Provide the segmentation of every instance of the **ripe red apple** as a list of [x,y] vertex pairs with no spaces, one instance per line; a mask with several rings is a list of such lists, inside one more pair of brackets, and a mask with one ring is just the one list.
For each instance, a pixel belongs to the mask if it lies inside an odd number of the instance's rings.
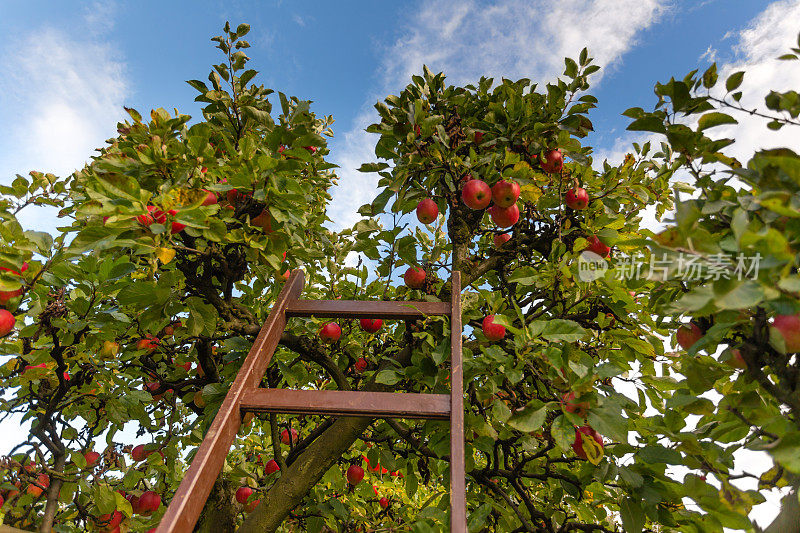
[[382,326],[382,319],[371,319],[365,318],[360,320],[360,325],[363,330],[369,333],[376,333]]
[[207,195],[203,201],[202,206],[205,206],[214,205],[218,203],[218,198],[216,194],[210,191],[203,189],[203,191],[207,193]]
[[481,210],[486,208],[489,204],[492,198],[491,189],[483,180],[472,179],[465,184],[462,191],[462,200],[465,205],[474,210]]
[[498,249],[502,247],[503,244],[507,242],[512,238],[510,234],[506,233],[496,234],[493,237],[494,246]]
[[235,499],[241,504],[245,504],[254,491],[249,487],[243,486],[236,490]]
[[84,454],[84,458],[86,462],[88,468],[94,467],[98,462],[101,456],[101,454],[95,451],[89,451]]
[[519,208],[516,203],[509,207],[503,208],[496,205],[491,207],[489,210],[490,215],[494,223],[499,227],[504,228],[513,226],[518,222],[520,215]]
[[106,531],[112,531],[119,526],[124,518],[123,514],[119,511],[115,510],[113,513],[103,514],[98,519],[99,525],[103,527]]
[[3,337],[9,334],[14,329],[15,321],[15,317],[8,311],[4,309],[0,309],[0,337]]
[[573,392],[563,394],[562,399],[562,404],[565,411],[570,413],[574,413],[579,416],[585,417],[590,406],[588,402],[575,402],[576,394]]
[[733,349],[731,352],[731,356],[726,362],[730,367],[737,369],[746,369],[747,365],[739,349]]
[[560,172],[563,167],[563,155],[559,149],[553,149],[545,153],[544,159],[541,163],[541,168],[548,173]]
[[201,167],[201,168],[200,172],[204,174],[207,173],[207,167]]
[[355,370],[360,373],[367,369],[368,365],[368,363],[366,359],[362,357],[358,359],[354,365]]
[[153,453],[146,450],[144,445],[141,444],[134,447],[131,451],[131,456],[134,462],[139,462],[145,460],[150,453]]
[[418,220],[424,224],[428,224],[432,223],[437,219],[439,212],[437,204],[431,198],[425,198],[419,202],[416,209],[416,213]]
[[317,147],[311,146],[305,146],[304,148],[310,152],[312,154],[313,154],[317,151]]
[[[793,315],[779,315],[774,318],[771,326],[780,333],[784,340],[786,351],[788,353],[800,352],[800,313]],[[2,335],[0,331],[0,336]]]
[[[290,443],[289,431],[285,428],[281,433],[281,442],[285,445],[289,445]],[[299,440],[299,435],[297,430],[291,427],[291,441],[292,445],[296,445]]]
[[45,489],[49,488],[50,482],[49,476],[45,474],[39,474],[37,477],[37,482],[38,486],[33,484],[29,484],[26,490],[27,493],[37,497],[41,495]]
[[340,339],[341,333],[341,329],[339,325],[334,322],[330,322],[323,325],[323,326],[320,330],[319,334],[323,341],[327,343],[332,343]]
[[688,326],[684,325],[679,327],[676,333],[676,338],[678,343],[684,350],[688,350],[698,341],[703,337],[704,333],[694,322],[690,322]]
[[[150,205],[146,207],[147,212],[136,217],[136,220],[142,225],[147,227],[151,225],[155,221],[153,213],[157,211],[161,213],[155,206]],[[159,223],[163,223],[162,219]]]
[[153,491],[145,491],[139,498],[139,507],[142,514],[148,514],[157,511],[161,504],[161,496]]
[[584,210],[588,205],[589,199],[587,191],[581,187],[577,187],[569,190],[566,194],[566,205],[573,210]]
[[507,208],[515,204],[520,195],[520,187],[518,183],[501,180],[492,187],[492,199],[495,205],[503,208]]
[[[171,224],[170,231],[171,234],[175,234],[183,231],[186,227],[186,225],[178,222],[173,221]],[[172,209],[167,212],[173,217],[177,216],[177,210]]]
[[389,506],[389,502],[388,498],[384,497],[383,497],[379,499],[379,504],[381,508],[385,509]]
[[420,289],[424,284],[426,278],[426,274],[425,270],[421,268],[409,267],[404,276],[404,281],[406,285],[410,288],[415,289]]
[[581,435],[582,434],[589,436],[595,440],[600,446],[602,450],[603,444],[602,436],[595,430],[587,425],[576,428],[576,433],[575,440],[572,447],[578,457],[582,459],[587,459],[587,454],[583,446],[583,441]]
[[359,484],[363,480],[364,476],[364,470],[361,466],[355,465],[351,465],[346,472],[346,476],[348,483],[354,486]]
[[250,513],[255,510],[260,503],[260,499],[258,499],[250,502],[245,505],[244,510],[248,513]]
[[483,319],[482,326],[482,330],[487,339],[491,341],[498,341],[504,338],[506,331],[505,327],[499,324],[494,323],[495,315],[488,315]]
[[483,132],[476,131],[474,134],[474,141],[476,144],[480,144],[482,141],[484,134]]
[[137,350],[145,350],[149,353],[153,353],[156,349],[159,342],[159,339],[151,337],[140,339],[137,343]]
[[608,257],[610,253],[610,248],[601,241],[595,234],[587,238],[588,245],[585,249],[598,255],[602,257]]
[[273,459],[269,461],[268,461],[265,466],[265,473],[269,475],[274,473],[280,471],[280,467],[277,462]]

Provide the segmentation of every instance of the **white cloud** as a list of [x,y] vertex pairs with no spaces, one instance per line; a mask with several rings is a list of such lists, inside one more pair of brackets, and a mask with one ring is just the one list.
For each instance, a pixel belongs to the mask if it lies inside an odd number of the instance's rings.
[[[666,0],[567,0],[556,3],[539,0],[513,0],[489,4],[476,1],[437,0],[426,4],[412,17],[400,38],[383,50],[381,86],[375,88],[365,107],[341,142],[337,142],[333,158],[339,166],[340,186],[333,191],[334,200],[329,212],[337,227],[344,227],[359,219],[355,209],[374,198],[378,177],[355,172],[361,163],[374,160],[375,135],[365,134],[364,127],[378,118],[371,105],[388,94],[398,92],[426,63],[434,72],[443,71],[451,83],[459,84],[477,81],[481,75],[516,79],[526,77],[539,81],[550,81],[564,69],[564,56],[576,57],[585,45],[597,63],[607,69],[619,63],[624,53],[634,45],[637,33],[657,21],[670,3]],[[602,74],[601,70],[594,78],[595,84]]]
[[[16,173],[26,175],[32,169],[64,176],[81,167],[104,141],[115,134],[116,123],[123,117],[123,102],[128,92],[124,64],[115,57],[112,48],[104,43],[73,38],[64,32],[49,28],[34,29],[20,42],[13,42],[9,39],[0,44],[0,67],[5,74],[0,80],[0,122],[7,126],[0,130],[0,182],[8,184]],[[43,229],[52,229],[55,221],[49,216],[45,222],[40,215],[34,220],[23,211],[22,221]],[[97,24],[108,25],[113,19],[109,12],[95,12]]]

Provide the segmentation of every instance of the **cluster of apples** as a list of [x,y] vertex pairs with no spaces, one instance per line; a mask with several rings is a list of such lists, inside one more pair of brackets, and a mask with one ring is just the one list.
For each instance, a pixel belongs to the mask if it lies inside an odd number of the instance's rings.
[[[14,315],[6,309],[0,309],[0,338],[4,337],[14,330],[15,322],[16,321]],[[10,291],[0,291],[0,306],[5,306],[11,299],[19,296],[23,293],[23,289],[22,288]],[[22,277],[23,273],[27,270],[29,266],[27,262],[24,262],[21,268],[21,271],[17,271],[4,267],[0,267],[0,270],[8,272],[18,277]]]
[[[319,335],[322,340],[327,343],[332,343],[338,341],[341,336],[341,327],[335,322],[328,322],[323,325],[319,331]],[[360,320],[360,326],[363,331],[374,334],[381,329],[383,323],[382,319],[371,319],[365,318]],[[364,361],[359,364],[363,366],[362,371],[366,368],[367,362],[361,358]],[[357,361],[357,369],[359,365]]]
[[[587,455],[583,435],[590,437],[598,444],[601,450],[603,449],[603,438],[596,430],[587,424],[576,428],[575,437],[572,447],[577,456],[583,459],[587,459]],[[565,412],[576,414],[585,420],[587,416],[590,406],[588,402],[576,401],[576,395],[573,391],[563,394],[561,401],[562,407]]]
[[[800,313],[792,315],[778,315],[773,318],[770,324],[770,328],[777,332],[784,342],[784,346],[787,353],[800,353]],[[705,333],[697,323],[691,321],[687,324],[681,325],[676,332],[676,339],[679,346],[685,350],[689,350],[704,337]],[[739,349],[735,348],[730,351],[730,357],[726,360],[726,364],[736,369],[746,369],[747,365]]]

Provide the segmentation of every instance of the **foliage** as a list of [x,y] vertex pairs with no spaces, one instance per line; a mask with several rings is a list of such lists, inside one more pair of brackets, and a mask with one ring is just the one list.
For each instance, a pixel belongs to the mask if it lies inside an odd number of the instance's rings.
[[[464,282],[467,495],[470,531],[692,531],[753,530],[747,514],[764,497],[760,491],[737,489],[736,480],[749,475],[732,455],[741,448],[768,451],[777,466],[760,478],[760,489],[796,484],[798,469],[798,363],[769,318],[800,312],[797,266],[800,211],[798,156],[789,149],[760,151],[745,165],[723,152],[734,141],[707,136],[741,111],[740,72],[727,78],[725,95],[718,96],[716,67],[656,86],[655,110],[629,109],[630,128],[666,137],[653,154],[653,141],[636,146],[620,165],[597,164],[584,141],[592,130],[588,77],[598,69],[584,49],[577,61],[566,59],[563,78],[541,88],[527,80],[482,80],[455,88],[426,68],[401,92],[378,104],[376,161],[361,168],[379,174],[379,193],[354,227],[335,233],[325,228],[333,165],[324,161],[332,118],[316,118],[308,102],[278,94],[280,113],[274,119],[269,90],[251,83],[256,71],[246,69],[247,24],[225,33],[213,39],[224,56],[205,82],[190,80],[203,106],[203,121],[157,109],[147,122],[135,111],[88,166],[64,179],[35,172],[1,188],[0,296],[16,291],[3,305],[17,316],[16,331],[2,339],[3,413],[20,413],[32,422],[32,435],[4,460],[5,523],[22,526],[56,524],[61,531],[105,530],[101,516],[119,510],[130,531],[147,531],[159,521],[166,505],[147,516],[123,497],[154,489],[167,504],[282,284],[282,272],[301,265],[308,275],[304,299],[448,300],[450,271],[461,270]],[[447,527],[449,430],[447,423],[269,416],[247,422],[229,456],[200,527],[246,531],[312,531],[441,530]],[[382,390],[440,393],[448,392],[448,321],[433,316],[422,321],[388,322],[374,335],[343,321],[340,341],[322,344],[317,319],[292,319],[262,384],[269,387]],[[466,178],[519,183],[521,219],[509,230],[497,228],[488,211],[467,208],[461,193]],[[677,278],[682,254],[725,266],[740,253],[761,258],[754,279]],[[20,210],[55,205],[64,223],[55,237],[22,228],[15,217]],[[768,128],[797,126],[797,97],[792,91],[767,95]],[[584,278],[585,250],[594,236],[613,250],[596,279]],[[700,328],[703,337],[687,350],[668,351],[664,342],[688,318]],[[127,423],[150,441],[146,460],[132,460],[130,443],[119,442]],[[433,198],[442,215],[428,227],[408,220],[423,198]],[[670,265],[667,277],[645,267],[641,276],[627,276],[627,254]],[[231,499],[233,489],[250,485],[260,503],[250,515]],[[591,202],[586,210],[567,209],[564,196],[574,187],[586,188]],[[393,283],[411,265],[428,274],[420,290]],[[647,209],[659,218],[674,211],[675,221],[657,235],[642,225]],[[364,482],[349,488],[343,474],[350,464],[372,465]],[[481,331],[488,314],[509,333],[492,342]],[[568,159],[556,173],[543,163],[554,148]],[[93,448],[103,451],[98,466],[88,465],[83,453]],[[298,442],[282,445],[280,432],[297,429]],[[49,476],[49,489],[38,496],[36,488],[41,472]],[[503,232],[512,238],[499,248],[492,237]],[[267,462],[274,457],[281,471],[267,473]],[[747,367],[735,368],[734,350]],[[688,173],[693,184],[675,182]]]

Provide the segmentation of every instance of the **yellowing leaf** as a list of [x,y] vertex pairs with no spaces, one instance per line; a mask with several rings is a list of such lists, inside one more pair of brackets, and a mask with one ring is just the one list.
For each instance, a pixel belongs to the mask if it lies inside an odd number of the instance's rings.
[[174,258],[176,253],[174,249],[170,248],[163,248],[161,247],[156,249],[156,255],[159,260],[163,264],[168,264]]
[[583,443],[583,450],[586,454],[587,459],[594,465],[598,465],[604,455],[603,447],[591,436],[583,433],[579,433]]
[[522,187],[520,192],[520,196],[523,201],[535,204],[542,195],[542,190],[534,184],[529,184]]

